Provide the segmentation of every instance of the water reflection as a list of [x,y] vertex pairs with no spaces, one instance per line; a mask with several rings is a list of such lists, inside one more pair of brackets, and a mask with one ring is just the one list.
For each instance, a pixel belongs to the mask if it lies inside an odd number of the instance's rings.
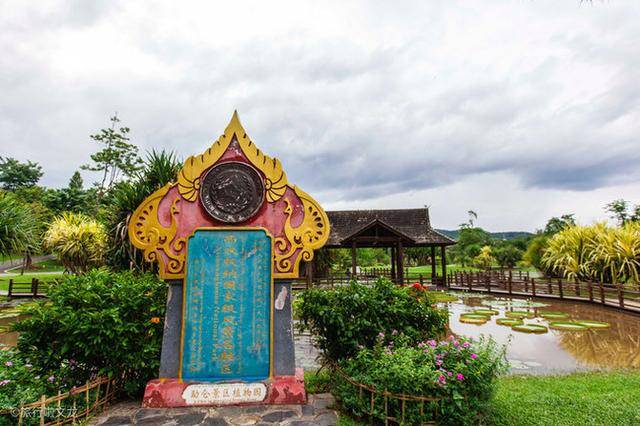
[[[17,344],[18,332],[0,332],[0,344],[11,346],[15,346]],[[0,318],[0,330],[4,330],[12,324],[24,318],[24,316],[12,316],[7,318]],[[0,313],[4,312],[0,308]]]
[[[542,373],[565,372],[584,369],[619,368],[640,368],[640,317],[591,304],[567,302],[543,299],[535,299],[535,301],[548,306],[521,306],[525,299],[481,297],[463,297],[457,302],[445,303],[450,312],[450,328],[454,333],[476,338],[482,335],[492,336],[498,343],[507,345],[507,357],[511,363],[513,373]],[[557,311],[569,314],[568,320],[596,320],[610,323],[611,327],[607,329],[592,329],[576,332],[552,330],[545,334],[530,334],[513,331],[510,327],[496,324],[496,318],[505,317],[505,310],[529,311],[537,317],[533,319],[525,319],[525,323],[547,325],[551,320],[547,321],[538,316],[541,311]],[[500,312],[483,325],[467,324],[459,321],[460,314],[489,306]]]

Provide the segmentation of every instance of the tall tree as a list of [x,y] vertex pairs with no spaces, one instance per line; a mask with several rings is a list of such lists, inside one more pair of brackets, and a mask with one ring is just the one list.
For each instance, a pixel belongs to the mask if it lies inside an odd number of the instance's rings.
[[110,119],[111,123],[111,127],[102,129],[96,134],[90,136],[90,138],[99,144],[102,148],[91,156],[92,164],[82,165],[83,170],[102,172],[102,176],[101,181],[97,183],[99,190],[99,197],[105,194],[121,176],[130,177],[134,176],[137,171],[141,169],[141,165],[142,161],[138,155],[138,149],[136,145],[129,143],[130,140],[128,136],[130,129],[126,127],[115,128],[120,121],[116,114]]
[[22,163],[15,159],[10,157],[4,158],[0,157],[0,181],[3,189],[13,191],[18,189],[27,188],[35,186],[43,174],[41,166],[37,163],[29,161]]
[[553,217],[549,219],[546,225],[544,230],[544,234],[549,235],[553,235],[557,233],[570,226],[577,225],[573,214],[565,214],[559,217]]
[[627,200],[622,199],[618,199],[609,203],[604,207],[605,211],[609,213],[611,218],[618,220],[619,225],[623,225],[628,222],[636,222],[640,221],[640,204],[636,205],[632,208]]
[[80,171],[76,171],[72,176],[69,182],[68,189],[73,190],[79,191],[83,190],[83,180],[79,172]]

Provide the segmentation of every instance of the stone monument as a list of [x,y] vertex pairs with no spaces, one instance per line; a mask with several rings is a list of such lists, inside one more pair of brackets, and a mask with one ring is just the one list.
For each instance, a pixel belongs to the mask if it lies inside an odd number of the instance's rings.
[[168,282],[169,288],[159,376],[147,384],[143,401],[145,407],[211,406],[241,404],[301,404],[306,402],[302,370],[295,367],[291,303],[291,279],[298,277],[301,262],[311,262],[315,251],[324,245],[329,235],[329,223],[325,212],[317,202],[298,187],[289,183],[280,162],[265,155],[250,141],[235,112],[223,135],[201,155],[189,157],[178,174],[176,182],[168,184],[150,195],[132,215],[128,230],[131,243],[144,253],[145,260],[157,263],[159,276]]

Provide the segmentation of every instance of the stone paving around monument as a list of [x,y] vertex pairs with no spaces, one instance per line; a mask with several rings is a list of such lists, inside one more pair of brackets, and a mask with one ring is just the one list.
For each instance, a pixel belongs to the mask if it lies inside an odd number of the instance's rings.
[[[302,406],[296,405],[279,405],[240,407],[220,407],[216,408],[206,407],[175,408],[167,409],[142,409],[140,401],[121,402],[109,408],[100,415],[88,423],[93,426],[155,425],[172,425],[176,426],[197,425],[238,425],[257,425],[280,424],[304,426],[305,425],[334,425],[337,421],[337,413],[328,407],[333,407],[334,399],[330,394],[308,395],[308,403]],[[310,335],[306,333],[301,334],[296,332],[294,338],[295,342],[296,364],[307,371],[319,368],[316,359],[319,351],[313,346]]]
[[173,408],[165,409],[146,409],[140,408],[140,402],[125,402],[117,404],[88,423],[93,426],[157,425],[162,426],[191,426],[200,425],[219,426],[230,425],[234,426],[249,425],[280,425],[303,426],[309,425],[328,426],[336,424],[338,417],[336,412],[330,408],[334,403],[333,397],[329,394],[310,395],[307,405],[269,405],[242,407],[235,406],[214,408],[206,407]]

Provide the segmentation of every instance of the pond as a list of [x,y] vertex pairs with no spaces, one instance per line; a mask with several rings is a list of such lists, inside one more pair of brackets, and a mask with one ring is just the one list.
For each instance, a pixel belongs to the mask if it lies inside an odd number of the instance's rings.
[[[18,333],[10,331],[10,325],[24,318],[19,309],[16,305],[10,306],[0,307],[0,345],[13,346],[17,344]],[[21,301],[17,303],[23,303],[27,301]]]
[[[624,368],[640,368],[640,317],[593,304],[568,302],[545,299],[523,299],[464,294],[455,294],[459,300],[441,304],[447,307],[450,313],[450,328],[453,333],[469,337],[492,336],[498,343],[507,345],[507,356],[513,373],[549,374],[591,369]],[[540,334],[515,331],[511,326],[497,324],[508,317],[527,325],[541,325]],[[478,324],[468,323],[475,315],[463,315],[478,311],[491,316],[477,317]],[[576,326],[575,321],[596,321],[590,327]],[[556,330],[553,326],[565,327],[571,330]]]

